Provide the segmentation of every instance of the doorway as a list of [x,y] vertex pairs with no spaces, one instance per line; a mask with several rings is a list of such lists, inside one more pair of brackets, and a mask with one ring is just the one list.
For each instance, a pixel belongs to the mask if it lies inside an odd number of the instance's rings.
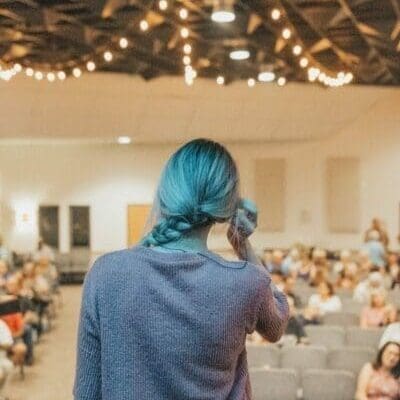
[[148,217],[149,217],[152,205],[150,204],[143,204],[139,205],[133,204],[128,206],[128,247],[137,244],[140,240],[142,238]]

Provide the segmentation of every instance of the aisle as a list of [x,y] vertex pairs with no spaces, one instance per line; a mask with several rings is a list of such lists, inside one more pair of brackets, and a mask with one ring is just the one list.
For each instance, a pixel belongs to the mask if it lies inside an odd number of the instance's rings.
[[14,375],[8,385],[6,393],[10,400],[72,400],[72,388],[75,364],[75,352],[77,324],[80,304],[81,286],[66,286],[62,288],[63,301],[64,305],[60,310],[54,328],[50,333],[46,334],[36,348],[36,362],[34,366],[26,368],[26,376],[23,382],[16,373]]

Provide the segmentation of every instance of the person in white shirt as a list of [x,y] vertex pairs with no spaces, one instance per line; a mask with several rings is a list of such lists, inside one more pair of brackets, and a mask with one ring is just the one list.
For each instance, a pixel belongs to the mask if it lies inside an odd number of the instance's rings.
[[368,276],[368,278],[360,282],[356,287],[353,295],[353,299],[361,303],[367,304],[370,300],[371,292],[378,289],[384,289],[384,281],[383,277],[381,273],[377,271],[371,272]]
[[329,282],[321,282],[318,287],[318,293],[311,295],[310,300],[309,298],[308,306],[304,312],[304,317],[308,320],[315,321],[322,317],[328,313],[341,311],[342,305],[340,298],[334,294],[334,290],[333,285]]
[[8,326],[4,321],[0,319],[0,394],[2,390],[3,390],[10,372],[12,371],[13,367],[13,363],[8,359],[7,355],[7,351],[11,348],[13,344],[13,340],[11,332]]

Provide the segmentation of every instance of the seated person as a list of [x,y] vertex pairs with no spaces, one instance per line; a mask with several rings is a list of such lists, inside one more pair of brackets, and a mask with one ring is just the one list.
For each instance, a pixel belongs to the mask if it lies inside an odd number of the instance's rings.
[[[9,314],[2,317],[3,321],[8,325],[16,342],[22,341],[27,346],[26,363],[30,366],[33,362],[33,329],[31,323],[32,313],[26,312],[19,312],[17,313]],[[20,293],[22,286],[21,276],[18,274],[13,274],[8,280],[6,286],[7,294],[21,298]]]
[[13,340],[11,332],[7,325],[4,321],[0,320],[0,394],[3,389],[6,383],[9,374],[12,370],[13,364],[7,356],[8,352],[12,350],[13,344]]
[[379,344],[379,348],[381,348],[388,342],[395,342],[400,343],[400,322],[394,322],[387,326],[384,332],[381,337]]
[[341,271],[337,280],[336,285],[337,288],[344,289],[350,291],[351,291],[356,287],[357,283],[357,278],[353,268],[348,268],[350,267],[346,265]]
[[356,400],[398,400],[400,397],[400,343],[388,342],[379,350],[375,363],[367,363],[362,369],[359,375],[358,380],[356,394],[355,396]]
[[289,306],[290,317],[287,325],[286,330],[279,343],[284,344],[288,342],[292,342],[290,338],[294,338],[295,342],[290,344],[301,343],[307,343],[307,339],[306,334],[304,328],[304,320],[296,311],[294,299],[288,294],[287,299]]
[[280,250],[274,250],[272,253],[271,259],[270,260],[266,262],[266,266],[267,270],[271,273],[282,273],[283,262],[283,258],[284,256],[282,251]]
[[311,295],[307,307],[304,311],[304,316],[307,322],[315,322],[320,320],[326,313],[335,312],[339,312],[342,308],[342,304],[340,298],[335,294],[333,285],[330,282],[326,281],[320,283],[318,287],[318,293]]
[[296,248],[292,248],[289,253],[284,259],[282,265],[282,272],[283,272],[285,276],[290,276],[288,275],[295,277],[301,265],[301,259],[299,250]]
[[385,268],[386,260],[386,250],[379,238],[379,231],[373,230],[369,232],[366,243],[364,244],[363,248],[368,254],[372,264],[377,267],[381,269]]
[[302,307],[302,303],[301,299],[295,292],[295,283],[296,283],[295,279],[291,276],[287,276],[284,280],[283,289],[284,293],[292,298],[294,302],[294,306],[297,308],[301,308]]
[[371,292],[377,289],[384,289],[384,279],[382,275],[379,271],[372,269],[371,273],[369,274],[367,278],[359,283],[355,288],[354,292],[353,299],[361,303],[367,304],[370,300]]
[[363,328],[375,328],[387,325],[395,321],[396,319],[396,308],[390,304],[386,304],[386,292],[382,289],[377,289],[371,293],[370,304],[363,309],[361,313],[360,322],[360,326]]
[[8,276],[9,276],[8,272],[8,266],[6,262],[0,259],[0,291],[1,293],[5,293],[5,287]]
[[389,275],[391,279],[391,286],[392,290],[397,284],[400,288],[400,271],[399,258],[397,253],[391,252],[388,257],[388,264],[387,266]]
[[355,275],[357,272],[357,266],[358,265],[353,262],[352,261],[351,252],[348,250],[342,250],[340,253],[340,261],[336,262],[333,267],[333,270],[336,275],[340,274],[346,269],[353,273]]
[[295,277],[302,281],[308,282],[310,278],[311,262],[311,261],[307,253],[305,253],[302,258],[299,267],[296,272]]

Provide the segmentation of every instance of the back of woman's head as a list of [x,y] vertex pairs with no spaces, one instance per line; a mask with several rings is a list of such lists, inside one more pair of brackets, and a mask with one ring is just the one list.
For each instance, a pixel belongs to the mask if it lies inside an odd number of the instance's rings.
[[221,144],[205,139],[196,139],[184,145],[173,154],[168,161],[162,173],[156,195],[154,206],[156,222],[152,229],[142,240],[142,244],[146,246],[155,246],[178,240],[185,234],[197,228],[203,227],[218,222],[224,222],[230,219],[236,210],[239,202],[239,180],[236,165],[230,154]]

